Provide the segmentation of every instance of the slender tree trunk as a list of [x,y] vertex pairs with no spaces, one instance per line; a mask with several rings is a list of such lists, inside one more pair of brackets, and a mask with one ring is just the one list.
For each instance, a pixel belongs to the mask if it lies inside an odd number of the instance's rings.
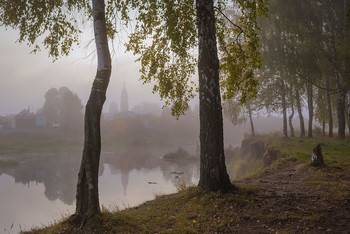
[[322,135],[325,136],[326,134],[325,128],[326,122],[324,116],[322,118]]
[[[348,33],[348,19],[349,21],[348,14],[348,10],[349,12],[347,0],[344,0],[344,30],[345,40],[349,40]],[[347,113],[348,121],[349,137],[350,135],[350,91],[348,86],[347,97]],[[349,80],[350,76],[349,65],[346,61],[344,67],[345,66],[344,71],[345,69],[344,75],[345,80]]]
[[335,69],[334,71],[335,79],[336,80],[337,94],[337,108],[338,126],[338,136],[342,138],[345,137],[345,94],[344,89],[341,84],[340,82],[340,78],[338,73]]
[[283,79],[281,79],[281,91],[282,105],[283,121],[283,137],[287,138],[288,137],[288,133],[287,128],[288,130],[287,121],[287,114],[286,109],[287,111],[286,102],[286,97],[285,84]]
[[291,135],[291,137],[295,137],[294,129],[292,121],[294,116],[294,100],[293,91],[293,87],[291,84],[290,91],[290,98],[291,102],[290,100],[291,108],[291,114],[289,116],[289,124]]
[[251,129],[251,134],[253,138],[255,136],[254,123],[253,125],[252,113],[250,104],[247,104],[248,108],[248,112],[250,121]]
[[326,79],[326,89],[327,103],[327,107],[329,123],[328,125],[329,127],[329,131],[328,135],[329,137],[333,137],[333,121],[332,108],[330,94],[329,88],[330,89],[328,76]]
[[312,132],[313,114],[313,90],[311,82],[308,81],[307,86],[308,105],[309,118],[308,125],[308,137],[311,138],[312,136]]
[[225,192],[234,188],[230,181],[229,177],[226,170],[223,139],[223,127],[222,110],[219,83],[219,63],[217,49],[214,11],[213,4],[213,0],[196,0],[198,35],[198,62],[199,84],[200,112],[200,175],[199,186],[206,191],[221,191]]
[[296,95],[296,105],[298,113],[300,124],[300,135],[301,137],[305,137],[305,129],[303,116],[302,112],[300,96],[299,90],[297,88],[295,89]]
[[[349,40],[348,33],[348,12],[349,12],[347,0],[344,0],[344,31],[345,39],[348,40]],[[347,108],[348,119],[348,123],[349,135],[350,137],[350,91],[348,86],[347,97],[347,104],[348,110]],[[349,63],[345,62],[345,67],[344,78],[348,80],[350,79]]]
[[102,108],[106,98],[106,92],[111,73],[111,61],[106,32],[105,9],[104,0],[92,0],[95,39],[97,52],[97,72],[92,87],[89,99],[86,106],[85,115],[85,127],[84,146],[81,164],[78,178],[76,200],[76,215],[82,218],[83,222],[87,219],[99,213],[100,213],[98,186],[98,174],[101,148],[100,121]]

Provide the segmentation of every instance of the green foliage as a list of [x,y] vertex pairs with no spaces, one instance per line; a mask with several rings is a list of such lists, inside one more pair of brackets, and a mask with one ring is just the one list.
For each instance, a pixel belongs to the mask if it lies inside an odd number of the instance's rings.
[[298,159],[294,157],[288,157],[284,158],[281,158],[281,161],[286,162],[294,162],[298,161]]
[[[80,34],[85,27],[87,20],[92,20],[92,1],[88,0],[57,0],[47,1],[25,0],[12,1],[0,0],[0,26],[12,28],[19,31],[19,36],[18,43],[26,42],[28,46],[33,47],[32,53],[40,52],[42,44],[48,51],[49,56],[53,58],[54,61],[60,57],[68,55],[73,49],[73,45],[79,45]],[[107,36],[113,40],[122,27],[126,25],[130,19],[126,17],[127,7],[121,0],[108,0],[106,6],[106,22]],[[120,18],[122,22],[117,22]]]
[[[189,100],[193,98],[196,87],[191,78],[195,73],[197,62],[195,55],[195,51],[197,44],[196,11],[194,0],[163,1],[157,0],[107,0],[106,5],[106,20],[108,37],[114,39],[116,34],[129,25],[134,20],[136,24],[126,50],[133,51],[142,65],[140,79],[145,83],[155,82],[153,92],[158,92],[167,105],[172,105],[172,114],[178,116],[187,110]],[[79,44],[79,37],[86,19],[91,20],[92,16],[91,1],[84,0],[50,1],[13,1],[0,0],[0,25],[17,29],[20,35],[18,42],[26,42],[34,48],[33,52],[39,52],[41,43],[48,51],[50,56],[55,59],[69,54],[75,44]],[[230,25],[226,22],[223,15],[217,12],[217,32],[221,53],[222,88],[225,92],[224,97],[229,97],[237,92],[241,92],[241,101],[243,102],[256,93],[257,80],[254,76],[254,70],[260,67],[257,18],[266,14],[267,0],[250,0],[248,1],[235,1],[235,7],[240,10],[240,14],[235,18],[243,30],[242,36],[236,41],[232,39],[237,37],[237,28]],[[224,12],[227,8],[229,0],[221,0],[216,3],[216,8]]]
[[251,0],[249,1],[237,1],[234,5],[227,9],[229,14],[238,22],[239,26],[243,31],[242,36],[238,37],[240,29],[224,19],[222,15],[218,15],[218,19],[220,27],[218,27],[219,48],[221,52],[220,68],[221,74],[221,87],[224,92],[223,97],[225,99],[230,98],[240,92],[240,102],[244,103],[257,94],[258,81],[255,75],[255,71],[260,68],[261,63],[260,52],[259,38],[258,34],[260,29],[258,26],[258,21],[259,17],[267,15],[267,1],[263,0]]
[[246,108],[243,108],[245,107],[238,104],[240,103],[231,98],[226,100],[223,106],[223,108],[225,117],[226,117],[231,121],[233,125],[238,125],[242,123],[246,122],[247,118]]
[[196,60],[191,53],[197,44],[196,39],[197,35],[196,30],[196,26],[195,7],[194,0],[187,1],[160,1],[141,0],[137,1],[133,1],[133,9],[137,9],[136,24],[134,31],[130,36],[130,40],[127,46],[127,50],[133,51],[135,55],[139,55],[138,61],[140,61],[142,66],[140,71],[142,75],[140,79],[145,83],[156,82],[152,92],[158,92],[161,98],[166,100],[166,105],[173,104],[172,109],[172,114],[178,116],[187,110],[189,100],[194,97],[193,92],[194,84],[190,79],[195,72]]
[[[197,45],[196,12],[194,0],[162,1],[140,0],[136,1],[124,1],[137,11],[135,31],[130,35],[130,40],[126,48],[139,56],[138,60],[141,64],[141,80],[145,83],[155,82],[153,92],[158,92],[167,105],[172,105],[172,114],[178,116],[188,109],[188,101],[194,97],[195,84],[190,78],[194,75],[197,62],[194,51]],[[216,11],[217,32],[221,53],[221,69],[223,76],[221,84],[226,96],[232,96],[234,92],[242,91],[242,102],[256,93],[257,80],[253,78],[254,70],[260,67],[260,61],[259,55],[257,17],[266,14],[266,0],[237,1],[236,6],[241,12],[240,16],[236,18],[243,29],[243,38],[238,41],[232,40],[239,32],[237,28],[227,23],[224,15],[219,12],[225,12],[228,5],[226,0],[217,1]]]
[[263,166],[263,161],[260,159],[249,160],[245,159],[240,159],[234,162],[233,170],[233,174],[235,179],[241,179],[241,178],[253,176],[261,173]]
[[14,1],[0,0],[0,25],[13,28],[19,31],[20,36],[18,42],[27,42],[28,45],[34,47],[33,51],[34,53],[40,50],[40,41],[42,42],[45,48],[49,50],[49,55],[55,58],[62,56],[68,55],[74,44],[78,44],[79,35],[81,31],[79,28],[78,18],[76,18],[77,12],[82,10],[88,16],[90,7],[88,3],[89,1],[72,0],[66,1],[40,1],[24,0]]

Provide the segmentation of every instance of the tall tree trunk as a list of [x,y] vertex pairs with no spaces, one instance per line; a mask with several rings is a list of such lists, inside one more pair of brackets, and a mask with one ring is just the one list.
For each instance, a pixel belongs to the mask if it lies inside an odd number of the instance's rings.
[[199,186],[207,191],[221,191],[225,192],[234,189],[226,170],[223,139],[223,127],[222,110],[219,83],[219,63],[217,49],[214,11],[213,4],[213,0],[196,0],[198,34],[198,62],[199,84],[200,112],[200,175]]
[[302,112],[300,96],[299,90],[297,88],[295,89],[296,95],[296,105],[298,113],[300,124],[300,136],[303,137],[305,136],[305,129],[303,116]]
[[324,116],[322,118],[322,135],[325,136],[326,134],[325,128],[326,122]]
[[[345,39],[348,40],[349,40],[348,35],[348,20],[349,20],[348,16],[348,12],[349,12],[347,0],[344,0],[344,31]],[[347,111],[349,135],[350,137],[350,91],[348,86],[347,97],[347,107],[348,107]],[[345,63],[345,69],[344,76],[345,79],[349,80],[350,76],[349,65],[346,61]]]
[[291,137],[295,137],[294,129],[292,121],[294,116],[294,100],[293,91],[293,87],[291,84],[290,91],[290,98],[291,102],[290,100],[291,108],[291,114],[289,116],[289,124],[291,135]]
[[98,174],[101,148],[100,119],[103,105],[106,98],[106,92],[111,73],[111,61],[106,32],[105,9],[104,0],[92,0],[95,39],[97,52],[97,72],[92,87],[89,99],[86,106],[85,115],[85,127],[84,146],[81,164],[78,178],[76,200],[76,215],[82,218],[83,221],[99,213],[100,213],[98,186]]
[[328,135],[329,137],[333,137],[333,122],[332,107],[331,102],[330,93],[329,89],[330,91],[329,80],[327,76],[326,79],[326,89],[327,103],[327,107],[329,123],[328,125],[329,127],[329,131]]
[[307,86],[308,105],[309,118],[308,125],[308,137],[312,138],[312,133],[313,113],[313,88],[311,82],[308,81]]
[[252,113],[250,104],[247,104],[248,108],[248,112],[250,121],[251,129],[251,134],[253,138],[255,136],[254,123],[253,125]]
[[334,73],[336,82],[337,92],[337,108],[338,126],[338,136],[342,138],[345,137],[345,94],[344,89],[341,84],[340,79],[338,72],[334,69]]
[[288,133],[287,128],[288,130],[287,121],[287,114],[286,109],[287,111],[286,102],[286,97],[285,84],[283,79],[281,79],[281,91],[282,105],[283,121],[283,137],[287,138],[288,137]]

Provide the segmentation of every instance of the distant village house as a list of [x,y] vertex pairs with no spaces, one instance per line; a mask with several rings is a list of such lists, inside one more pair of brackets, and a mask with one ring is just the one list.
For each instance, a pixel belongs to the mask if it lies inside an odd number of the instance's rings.
[[21,129],[38,128],[42,128],[47,127],[47,121],[46,116],[41,114],[37,114],[37,115],[30,111],[30,108],[26,108],[19,112],[18,114],[14,115],[10,115],[3,117],[0,116],[0,130],[13,129]]
[[29,107],[28,109],[24,109],[15,116],[16,128],[35,128],[36,126],[36,118],[34,113],[30,111]]

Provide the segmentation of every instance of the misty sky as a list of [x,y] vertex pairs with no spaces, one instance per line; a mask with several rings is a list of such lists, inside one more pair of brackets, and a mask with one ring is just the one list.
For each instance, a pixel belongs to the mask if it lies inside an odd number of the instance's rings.
[[[72,54],[53,63],[51,58],[49,58],[47,52],[44,50],[36,54],[30,54],[31,48],[24,44],[14,43],[18,38],[18,32],[8,29],[0,28],[1,39],[0,40],[0,68],[1,72],[0,99],[0,115],[11,114],[16,114],[26,107],[31,106],[35,112],[44,104],[44,95],[47,90],[53,87],[57,88],[65,86],[78,94],[82,101],[83,105],[85,105],[89,95],[93,79],[96,72],[96,64],[93,56],[84,59],[85,56],[91,52],[94,47],[85,48],[88,40],[83,40],[81,48],[76,48]],[[159,102],[159,95],[151,93],[153,86],[149,84],[142,85],[142,83],[139,79],[138,64],[134,63],[134,57],[130,54],[126,54],[120,49],[113,55],[113,69],[110,84],[108,88],[106,101],[104,111],[108,111],[109,105],[112,101],[116,101],[120,106],[120,94],[125,80],[129,98],[129,107],[132,108],[133,106],[143,102]],[[87,33],[84,37],[90,37]]]

